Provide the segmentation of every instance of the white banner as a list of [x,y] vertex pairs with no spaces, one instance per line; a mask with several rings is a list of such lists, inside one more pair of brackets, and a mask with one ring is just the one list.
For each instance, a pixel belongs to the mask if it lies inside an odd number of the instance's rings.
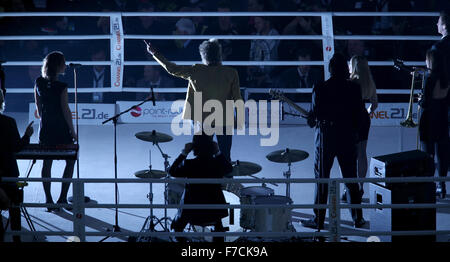
[[110,42],[111,46],[111,50],[110,54],[112,63],[111,68],[111,85],[112,89],[122,89],[123,76],[124,46],[123,30],[122,23],[122,19],[120,14],[114,14],[110,16],[111,32],[111,40]]
[[[79,109],[78,115],[79,121],[78,121],[80,125],[102,125],[103,121],[115,115],[115,104],[78,104],[78,111]],[[34,103],[29,103],[29,122],[34,121],[36,125],[40,120]],[[69,107],[72,113],[72,118],[75,125],[76,113],[75,108],[75,104],[69,104]],[[110,125],[112,124],[112,120],[106,124]]]
[[[405,120],[407,116],[408,110],[408,103],[379,103],[377,109],[371,115],[371,126],[399,126],[401,122]],[[418,118],[417,114],[418,108],[416,102],[412,108],[414,122],[418,123]],[[366,108],[369,107],[367,103]]]
[[[154,107],[151,101],[150,101],[138,107],[137,107],[122,115],[118,120],[122,123],[171,123],[174,118],[183,112],[184,100],[179,100],[175,101],[157,101]],[[120,113],[139,103],[135,101],[117,101],[118,109]],[[177,103],[176,104],[177,111],[172,111],[171,108],[173,103]]]
[[324,68],[324,74],[325,78],[323,79],[327,80],[330,76],[330,74],[328,68],[329,62],[333,56],[334,54],[334,39],[333,22],[333,18],[332,14],[323,14],[321,17],[322,27],[322,31],[325,38],[322,42],[323,46],[323,50]]
[[[371,126],[399,126],[401,122],[405,120],[407,116],[408,110],[408,103],[379,103],[377,109],[370,115],[371,119]],[[293,116],[289,114],[300,114],[290,107],[285,103],[283,103],[283,110],[280,109],[280,115],[284,111],[285,113],[283,118],[280,116],[280,124],[306,124],[306,119],[298,116]],[[418,123],[417,112],[417,105],[416,102],[413,106],[413,118],[414,122]],[[295,103],[304,109],[310,111],[310,103]],[[366,108],[368,108],[370,104],[366,104]]]

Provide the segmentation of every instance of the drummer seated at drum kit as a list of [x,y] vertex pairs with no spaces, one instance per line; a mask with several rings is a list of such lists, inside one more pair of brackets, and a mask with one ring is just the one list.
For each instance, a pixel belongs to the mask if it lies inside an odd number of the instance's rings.
[[[219,150],[217,143],[213,142],[212,137],[204,134],[194,135],[192,143],[187,143],[181,153],[171,166],[169,173],[172,177],[195,178],[221,178],[232,171],[232,165],[228,162],[223,154]],[[225,232],[224,228],[222,224],[222,218],[227,217],[228,213],[227,209],[192,209],[180,208],[170,227],[176,232],[182,232],[188,223],[192,225],[214,225],[214,232]],[[183,194],[181,200],[180,204],[226,204],[225,198],[220,184],[191,184],[187,183]],[[193,150],[194,159],[186,159],[187,155]],[[219,238],[213,238],[213,241],[224,241],[223,237]],[[177,237],[177,241],[186,241],[186,239]]]

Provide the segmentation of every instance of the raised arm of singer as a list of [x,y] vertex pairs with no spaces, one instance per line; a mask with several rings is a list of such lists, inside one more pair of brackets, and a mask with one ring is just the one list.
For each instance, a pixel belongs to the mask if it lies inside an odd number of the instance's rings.
[[[223,123],[214,122],[216,127],[223,127],[223,132],[217,132],[216,135],[220,150],[229,161],[231,160],[230,155],[231,150],[232,136],[226,132],[228,127],[226,123],[234,123],[234,121],[226,121],[226,100],[232,100],[235,102],[242,99],[240,91],[238,71],[234,68],[222,65],[222,48],[218,40],[211,39],[203,42],[199,47],[199,51],[202,58],[202,63],[187,66],[183,65],[178,65],[169,61],[150,44],[146,42],[147,46],[147,50],[160,65],[170,74],[188,81],[188,89],[186,95],[185,106],[183,112],[183,119],[198,121],[194,117],[195,108],[201,107],[199,111],[202,112],[202,123],[212,112],[203,112],[203,106],[209,100],[215,100],[219,101],[223,109]],[[202,97],[202,104],[194,104],[194,94],[201,91]],[[243,127],[243,120],[237,123],[238,128]]]

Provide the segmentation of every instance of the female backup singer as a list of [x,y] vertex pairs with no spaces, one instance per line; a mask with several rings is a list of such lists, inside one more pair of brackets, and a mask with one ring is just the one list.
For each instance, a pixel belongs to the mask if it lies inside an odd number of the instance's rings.
[[[419,130],[420,139],[422,143],[422,149],[433,156],[437,155],[438,171],[440,177],[446,177],[448,171],[449,147],[448,107],[449,94],[447,66],[443,56],[439,54],[436,49],[430,49],[426,55],[426,64],[429,71],[429,75],[426,79],[422,96],[419,102],[420,106],[423,110],[420,117]],[[439,182],[437,192],[441,198],[445,198],[446,194],[446,187],[445,182]]]
[[[364,102],[368,101],[370,104],[366,111],[364,107],[365,114],[362,120],[362,125],[358,134],[357,155],[357,170],[358,178],[365,178],[368,168],[368,163],[366,150],[370,125],[370,115],[378,106],[378,101],[376,91],[376,87],[366,58],[362,56],[353,56],[350,61],[349,67],[350,71],[350,79],[359,85],[361,89],[362,98]],[[363,183],[360,183],[360,190],[361,196],[364,194]],[[346,195],[344,192],[343,199]]]
[[[68,105],[67,83],[58,81],[59,75],[64,73],[66,67],[64,55],[60,52],[55,51],[50,53],[45,57],[41,71],[41,76],[36,79],[34,91],[35,95],[35,102],[40,119],[39,143],[42,145],[52,145],[73,144],[76,139],[76,134],[73,125],[71,112]],[[62,178],[72,178],[73,175],[75,160],[66,160],[66,164]],[[61,193],[57,203],[67,204],[67,194],[71,183],[62,183]],[[50,178],[51,174],[52,160],[44,160],[41,174],[43,178]],[[53,204],[53,200],[51,194],[51,186],[50,182],[43,182],[43,186],[47,203]],[[55,211],[59,211],[59,208],[48,208],[48,212]]]

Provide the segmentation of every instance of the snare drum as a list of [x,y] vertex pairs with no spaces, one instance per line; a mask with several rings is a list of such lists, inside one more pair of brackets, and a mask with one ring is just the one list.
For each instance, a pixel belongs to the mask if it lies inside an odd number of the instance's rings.
[[[285,207],[261,208],[255,209],[255,213],[254,222],[255,225],[254,230],[258,232],[285,232],[289,231],[289,227],[291,220],[292,215],[291,213],[292,209],[288,207],[284,206]],[[254,204],[259,205],[267,204],[272,205],[272,204],[285,205],[292,204],[292,200],[286,196],[275,195],[271,196],[259,196],[254,199]]]
[[[176,183],[168,183],[167,186],[167,198],[168,204],[180,204],[181,198],[185,188],[185,186],[184,184]],[[177,178],[169,177],[172,179],[176,179]]]
[[[250,187],[245,187],[240,190],[240,204],[255,204],[254,199],[259,196],[271,196],[274,194],[274,190],[270,188],[261,186],[254,186]],[[241,208],[240,217],[240,226],[245,229],[255,229],[255,209],[249,209]]]

